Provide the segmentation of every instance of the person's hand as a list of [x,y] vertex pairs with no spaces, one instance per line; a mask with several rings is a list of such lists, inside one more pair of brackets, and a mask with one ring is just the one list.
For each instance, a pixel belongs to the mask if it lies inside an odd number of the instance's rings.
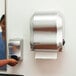
[[8,65],[13,66],[15,66],[18,62],[19,61],[15,61],[17,60],[10,58],[12,59],[8,59]]

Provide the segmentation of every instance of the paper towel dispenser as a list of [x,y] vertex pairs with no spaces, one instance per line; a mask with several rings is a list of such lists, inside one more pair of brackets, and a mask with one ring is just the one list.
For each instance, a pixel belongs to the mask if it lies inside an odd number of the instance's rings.
[[9,58],[13,58],[19,61],[23,60],[23,40],[21,39],[10,39],[9,42],[8,46],[9,48]]
[[46,51],[50,52],[48,51],[53,52],[57,52],[62,51],[63,46],[65,43],[63,35],[63,20],[61,15],[59,14],[61,13],[54,12],[50,13],[36,13],[32,16],[31,21],[31,44],[30,42],[31,48],[33,51],[42,52],[44,51],[45,53],[45,51],[48,52]]

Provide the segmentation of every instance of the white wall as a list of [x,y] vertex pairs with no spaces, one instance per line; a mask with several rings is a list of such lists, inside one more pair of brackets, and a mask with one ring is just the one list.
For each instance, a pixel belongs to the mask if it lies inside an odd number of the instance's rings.
[[[0,20],[2,16],[5,12],[5,4],[4,0],[0,0]],[[1,28],[0,26],[0,31],[2,31]]]
[[[75,34],[76,30],[76,0],[7,0],[7,31],[8,29],[7,33],[8,41],[11,38],[18,38],[16,37],[23,38],[24,40],[24,50],[23,48],[24,55],[24,59],[22,63],[20,63],[16,66],[12,68],[8,66],[8,71],[5,73],[25,74],[23,75],[28,76],[76,76],[76,40],[75,42],[76,36]],[[34,54],[31,50],[30,52],[30,18],[34,12],[36,12],[37,11],[60,11],[63,15],[65,19],[65,38],[66,42],[64,50],[64,52],[60,53],[59,52],[58,59],[56,60],[41,60],[35,61],[34,58]]]
[[1,17],[5,12],[5,1],[4,0],[0,0],[0,19]]

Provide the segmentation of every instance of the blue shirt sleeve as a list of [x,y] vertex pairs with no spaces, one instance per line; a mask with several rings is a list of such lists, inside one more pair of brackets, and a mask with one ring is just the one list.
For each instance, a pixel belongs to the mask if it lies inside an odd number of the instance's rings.
[[[6,41],[2,39],[2,32],[0,32],[0,60],[6,59]],[[2,66],[4,67],[0,67],[0,70],[5,70],[6,68],[6,66]]]

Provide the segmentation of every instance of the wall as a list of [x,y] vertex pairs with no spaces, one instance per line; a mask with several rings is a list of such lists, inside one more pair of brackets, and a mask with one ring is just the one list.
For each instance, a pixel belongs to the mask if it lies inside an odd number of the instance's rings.
[[[8,71],[4,73],[11,73],[20,74],[24,74],[26,76],[75,76],[76,74],[76,46],[75,48],[76,44],[75,42],[76,36],[75,34],[76,30],[76,9],[75,11],[76,7],[76,0],[7,0],[7,33],[8,41],[11,38],[23,38],[24,42],[24,46],[23,50],[24,54],[24,58],[23,62],[18,64],[17,66],[13,67],[8,66]],[[66,43],[64,49],[64,51],[63,52],[58,54],[58,59],[56,60],[34,60],[34,54],[31,50],[30,52],[30,44],[29,46],[30,40],[30,19],[33,13],[37,11],[59,11],[63,14],[65,21],[65,37]]]
[[0,19],[1,17],[5,12],[5,8],[4,10],[5,6],[4,0],[0,0]]

